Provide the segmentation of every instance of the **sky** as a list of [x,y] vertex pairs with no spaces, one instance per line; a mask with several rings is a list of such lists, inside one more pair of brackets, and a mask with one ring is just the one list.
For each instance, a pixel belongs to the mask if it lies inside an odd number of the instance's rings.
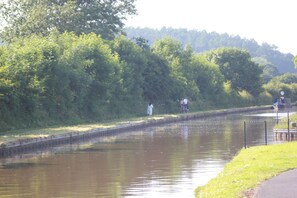
[[127,27],[146,27],[158,29],[164,27],[181,28],[185,28],[189,30],[196,30],[200,31],[205,30],[209,32],[226,33],[234,36],[238,35],[243,38],[256,40],[259,44],[266,43],[277,46],[277,50],[286,53],[291,53],[297,56],[297,1],[295,0],[136,0],[136,7],[138,15],[130,17],[125,23]]

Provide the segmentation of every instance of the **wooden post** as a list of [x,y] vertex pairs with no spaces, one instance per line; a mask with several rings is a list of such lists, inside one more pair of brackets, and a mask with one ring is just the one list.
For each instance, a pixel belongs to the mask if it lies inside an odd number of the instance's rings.
[[247,140],[246,135],[246,123],[244,120],[244,147],[246,150],[247,146],[247,141],[246,138]]
[[287,137],[289,142],[290,140],[290,125],[289,112],[287,112],[288,124],[288,136]]
[[268,141],[267,140],[267,124],[266,119],[264,123],[265,125],[265,142],[266,146]]

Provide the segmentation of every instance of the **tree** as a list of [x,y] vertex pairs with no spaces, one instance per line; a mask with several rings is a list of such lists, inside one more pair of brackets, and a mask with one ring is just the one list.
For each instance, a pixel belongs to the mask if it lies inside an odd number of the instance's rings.
[[275,77],[280,75],[280,73],[277,68],[276,66],[271,63],[266,59],[262,57],[254,57],[256,58],[252,58],[252,61],[258,64],[262,68],[263,72],[262,76],[265,83],[269,82],[271,79]]
[[[126,102],[124,105],[122,103],[123,108],[127,108],[126,112],[133,111],[142,108],[142,104],[143,88],[144,79],[143,74],[147,64],[147,59],[145,54],[141,48],[133,42],[126,39],[123,35],[116,37],[116,38],[110,42],[112,50],[119,56],[121,64],[122,72],[122,76],[121,78],[123,87],[123,91],[117,93],[116,101],[120,99]],[[132,106],[135,108],[128,108]]]
[[199,90],[194,81],[187,79],[187,73],[191,71],[189,71],[189,67],[191,60],[192,54],[192,50],[188,47],[184,50],[180,42],[169,37],[156,41],[152,47],[152,52],[164,58],[168,62],[170,70],[170,77],[174,86],[171,91],[171,98],[176,100],[184,97],[188,97],[195,100],[199,94]]
[[264,66],[263,69],[263,79],[265,83],[269,82],[271,79],[281,74],[279,72],[277,68],[277,67],[271,64],[268,64]]
[[[50,42],[34,37],[30,39],[20,40],[10,45],[4,45],[3,48],[5,53],[2,58],[1,68],[8,68],[5,77],[12,82],[12,86],[5,94],[7,98],[7,103],[4,105],[11,109],[11,114],[17,114],[16,119],[23,116],[28,120],[35,116],[36,120],[37,120],[35,113],[45,106],[44,105],[40,105],[41,101],[49,100],[54,98],[48,98],[44,95],[48,90],[46,83],[49,78],[49,75],[57,65],[57,60],[59,52],[59,46],[50,41]],[[52,100],[51,103],[57,104],[63,101]],[[64,84],[60,84],[62,77],[59,81],[59,88],[64,87]],[[62,80],[66,79],[64,75]]]
[[[8,74],[9,70],[9,65],[5,64],[6,54],[3,46],[1,47],[0,45],[0,102],[3,101],[7,101],[8,97],[10,93],[11,88],[14,86],[11,79]],[[1,104],[0,106],[2,106]]]
[[233,90],[240,91],[245,90],[251,94],[255,96],[259,94],[262,90],[262,82],[261,75],[263,71],[259,66],[259,65],[253,62],[249,53],[246,51],[234,48],[220,48],[210,52],[208,56],[209,60],[219,65],[221,71],[225,78],[225,80],[230,82]]
[[297,74],[285,73],[287,74],[284,74],[280,76],[278,76],[272,79],[270,82],[277,83],[292,84],[297,84]]
[[143,37],[148,40],[150,44],[154,43],[156,40],[161,39],[167,36],[171,37],[180,41],[184,47],[189,42],[194,51],[199,53],[207,51],[216,49],[220,47],[234,47],[243,49],[248,50],[252,57],[264,57],[270,62],[277,67],[280,73],[295,72],[294,64],[292,60],[293,56],[292,54],[285,54],[278,51],[276,46],[265,43],[260,45],[253,39],[245,39],[235,35],[221,34],[214,32],[209,32],[209,33],[204,30],[200,31],[194,30],[167,28],[162,28],[158,30],[149,28],[135,28],[129,27],[124,29],[128,38],[139,37]]
[[145,100],[150,101],[165,101],[168,99],[170,99],[169,94],[172,88],[172,84],[169,82],[171,81],[169,76],[170,72],[169,65],[168,67],[168,62],[164,59],[156,54],[150,52],[148,53],[147,54],[147,59],[148,61],[145,69],[143,75],[144,79],[143,88],[143,95]]
[[[15,113],[12,117],[19,118],[23,116],[34,121],[41,119],[66,120],[82,117],[100,118],[100,116],[105,117],[112,115],[110,109],[115,105],[112,103],[115,95],[122,88],[121,83],[121,67],[118,56],[112,53],[111,49],[100,36],[92,34],[77,36],[72,33],[65,33],[61,35],[51,35],[47,37],[41,37],[33,36],[18,40],[8,45],[3,46],[0,51],[0,91],[5,97],[1,102],[5,102],[8,96],[8,103],[1,105]],[[106,116],[106,112],[111,113]]]
[[146,38],[140,37],[136,37],[136,38],[134,37],[133,39],[137,45],[143,49],[145,51],[149,50],[150,48],[149,43],[148,45],[148,40],[144,39]]
[[78,35],[85,33],[92,33],[100,34],[104,38],[108,39],[113,38],[115,34],[120,32],[124,25],[123,21],[125,20],[127,15],[132,15],[137,13],[134,4],[135,0],[21,0],[8,0],[10,1],[0,3],[0,15],[4,20],[6,25],[1,35],[6,41],[10,41],[16,37],[22,37],[34,34],[48,35],[51,31],[55,30],[60,33],[69,32],[73,32]]
[[78,36],[67,36],[69,34],[62,34],[66,36],[62,38],[65,42],[67,48],[67,52],[71,54],[74,61],[78,58],[80,64],[75,64],[75,62],[69,65],[74,65],[78,67],[83,67],[84,71],[91,79],[91,81],[88,87],[86,97],[84,101],[84,111],[92,118],[94,117],[105,116],[105,118],[112,115],[103,115],[114,106],[114,95],[120,91],[122,87],[122,70],[119,58],[116,54],[113,53],[109,45],[108,46],[101,37],[96,35],[92,33],[92,34]]
[[188,78],[193,79],[199,88],[200,92],[203,96],[209,96],[211,97],[221,93],[223,91],[223,87],[224,77],[220,71],[219,67],[218,65],[208,61],[207,60],[203,55],[199,55],[195,54],[197,55],[193,55],[190,67],[191,67],[190,71],[188,74]]

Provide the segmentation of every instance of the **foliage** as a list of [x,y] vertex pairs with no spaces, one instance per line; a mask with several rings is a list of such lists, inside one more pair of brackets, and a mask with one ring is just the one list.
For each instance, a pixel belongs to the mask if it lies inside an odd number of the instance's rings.
[[171,85],[172,86],[170,82],[171,80],[169,76],[170,74],[169,67],[166,61],[159,56],[153,53],[149,52],[148,51],[147,58],[148,61],[143,74],[144,79],[143,88],[143,95],[145,100],[153,102],[154,101],[166,101],[166,99],[170,99],[169,93],[172,89]]
[[258,64],[262,68],[263,72],[262,76],[265,83],[269,82],[271,79],[277,76],[281,75],[276,66],[269,62],[264,58],[260,57],[254,57],[256,58],[252,58],[252,62],[253,61]]
[[[46,83],[49,78],[49,71],[57,66],[57,59],[59,52],[59,48],[55,43],[51,42],[41,41],[35,37],[29,40],[25,40],[16,42],[12,45],[8,46],[3,46],[4,56],[2,56],[2,61],[0,68],[8,68],[6,75],[6,79],[8,79],[12,82],[12,86],[8,89],[0,93],[6,96],[4,101],[2,101],[2,105],[6,110],[2,112],[5,121],[7,117],[14,116],[16,122],[20,119],[24,121],[25,120],[30,123],[36,121],[38,117],[42,117],[43,115],[38,113],[42,107],[40,105],[40,101],[47,97],[43,94],[47,91]],[[6,112],[10,116],[5,116]],[[10,109],[9,113],[6,111]]]
[[280,75],[280,74],[277,69],[276,66],[269,64],[267,66],[266,64],[263,68],[263,79],[265,83],[266,81],[266,83],[270,81],[271,79]]
[[219,94],[223,91],[223,87],[224,77],[221,72],[218,65],[208,61],[207,60],[205,56],[199,55],[198,56],[197,54],[192,56],[192,58],[189,71],[186,73],[187,77],[188,78],[193,80],[199,88],[201,94],[205,95],[206,96],[213,96],[217,94]]
[[0,3],[0,14],[5,21],[5,27],[2,32],[2,36],[6,41],[10,41],[14,38],[28,36],[32,34],[39,34],[45,36],[54,30],[60,33],[69,32],[73,32],[78,35],[85,33],[94,33],[102,35],[103,38],[113,38],[115,34],[119,33],[124,25],[123,21],[125,20],[127,15],[132,15],[137,13],[134,4],[135,0],[58,0],[60,1],[54,0],[8,0],[10,1]]
[[278,98],[280,96],[280,92],[281,90],[285,92],[285,98],[291,98],[292,102],[293,101],[297,100],[297,95],[296,97],[297,91],[297,78],[296,74],[283,74],[283,75],[276,77],[271,80],[266,84],[263,86],[265,90],[267,90],[274,98]]
[[[167,38],[158,41],[150,48],[143,39],[129,40],[123,36],[118,36],[112,40],[108,41],[93,33],[78,36],[73,33],[66,33],[62,34],[53,33],[45,37],[33,35],[26,38],[20,38],[9,44],[0,46],[0,130],[5,130],[13,127],[17,128],[82,122],[89,121],[100,121],[118,118],[144,115],[147,103],[154,102],[154,113],[179,113],[179,106],[178,99],[186,97],[190,100],[191,111],[209,108],[253,105],[262,101],[246,92],[233,88],[231,83],[224,83],[225,77],[220,69],[219,65],[214,62],[210,62],[204,54],[195,54],[189,45],[184,49],[179,41]],[[244,75],[258,76],[255,69]],[[224,51],[226,57],[233,55],[233,51]],[[239,54],[243,53],[245,58],[250,56],[239,50]],[[248,57],[246,62],[239,62],[245,64],[250,63]]]
[[208,32],[204,30],[190,30],[179,28],[180,29],[168,28],[155,29],[147,28],[135,28],[129,27],[124,29],[127,34],[128,38],[138,37],[142,37],[148,40],[149,44],[153,44],[157,40],[162,39],[166,37],[170,37],[179,41],[185,46],[190,43],[193,51],[197,53],[204,52],[212,50],[223,47],[233,47],[242,49],[246,50],[250,53],[252,57],[259,57],[265,59],[277,68],[280,73],[296,72],[293,61],[293,54],[285,54],[278,51],[276,46],[265,43],[259,45],[254,39],[250,39],[242,38],[240,36],[224,34],[220,34],[215,32]]
[[[121,85],[121,69],[118,57],[113,53],[108,45],[104,43],[104,40],[94,34],[82,35],[78,37],[72,34],[69,37],[68,34],[64,34],[65,38],[61,38],[66,41],[65,58],[69,65],[76,68],[83,67],[84,75],[90,80],[89,84],[85,84],[88,88],[80,87],[86,91],[82,103],[83,107],[82,112],[91,117],[100,115],[107,109],[113,106],[112,102],[113,96],[118,90]],[[78,86],[85,83],[79,83],[72,84],[70,85]],[[84,80],[85,79],[81,79],[77,82]],[[63,40],[58,42],[63,43]],[[76,90],[75,86],[73,90]]]
[[152,52],[164,58],[168,62],[170,70],[170,76],[173,86],[171,91],[170,89],[171,94],[171,98],[175,98],[177,100],[186,97],[194,99],[199,95],[199,90],[195,83],[186,77],[187,73],[190,73],[189,68],[190,63],[192,54],[192,50],[183,50],[181,43],[178,41],[168,37],[161,40],[156,41],[152,47]]
[[[112,96],[120,85],[120,80],[121,70],[118,57],[111,53],[109,46],[105,44],[101,38],[93,34],[78,37],[72,34],[64,34],[60,36],[52,35],[46,38],[36,37],[21,39],[8,46],[2,46],[3,51],[1,69],[9,68],[6,74],[7,78],[1,78],[2,81],[6,79],[12,82],[9,90],[2,89],[0,94],[5,95],[2,106],[11,110],[10,114],[16,118],[25,119],[31,119],[27,124],[31,125],[34,120],[46,120],[50,118],[54,120],[63,120],[87,115],[90,116],[97,116],[103,111],[104,107],[113,106],[110,102]],[[4,116],[6,112],[2,112],[4,119],[9,119],[10,116]]]
[[[209,108],[249,105],[259,102],[257,96],[261,91],[261,70],[258,65],[251,61],[251,55],[245,51],[236,49],[220,49],[207,53],[208,55],[195,53],[196,44],[206,47],[218,47],[218,43],[213,41],[207,44],[203,38],[197,38],[192,46],[168,37],[157,40],[150,46],[145,37],[136,37],[130,40],[121,35],[124,21],[127,15],[132,15],[136,13],[134,0],[21,0],[12,0],[0,2],[0,13],[4,22],[4,28],[0,33],[5,42],[0,47],[0,130],[15,128],[50,125],[62,123],[74,123],[97,120],[113,119],[127,116],[144,115],[147,102],[154,102],[155,113],[174,113],[179,112],[179,100],[186,97],[190,100],[191,110],[199,110]],[[241,45],[252,47],[255,51],[259,49],[255,42],[246,41]],[[272,46],[266,45],[260,49],[265,52],[271,50]],[[195,31],[190,31],[192,38],[197,36]],[[201,36],[212,38],[204,31]],[[169,29],[162,29],[167,33],[175,31]],[[186,36],[188,31],[183,30]],[[217,37],[215,33],[211,35]]]
[[280,76],[278,76],[272,79],[271,82],[274,83],[281,83],[290,84],[297,83],[297,75],[295,74],[288,73],[284,74]]
[[114,52],[118,54],[121,62],[122,74],[121,78],[122,86],[121,90],[118,90],[113,97],[116,100],[126,101],[126,104],[124,106],[127,112],[131,112],[132,109],[128,107],[134,106],[133,110],[142,108],[142,96],[144,91],[143,86],[145,79],[142,74],[144,73],[147,63],[147,58],[140,47],[136,45],[131,41],[127,40],[124,36],[119,36],[110,42],[111,47]]
[[226,81],[230,81],[232,89],[238,91],[242,91],[244,90],[255,96],[262,92],[262,81],[261,77],[262,71],[260,67],[255,63],[251,59],[250,54],[246,51],[234,48],[219,48],[219,49],[209,52],[207,55],[208,60],[215,63],[219,65],[220,70],[224,76]]

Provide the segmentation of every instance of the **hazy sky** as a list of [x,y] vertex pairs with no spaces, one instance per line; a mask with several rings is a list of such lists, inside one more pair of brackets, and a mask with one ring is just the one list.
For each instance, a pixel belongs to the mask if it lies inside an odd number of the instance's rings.
[[243,38],[254,39],[260,44],[263,42],[276,45],[281,52],[290,53],[297,55],[297,0],[136,0],[136,7],[138,11],[138,15],[128,19],[125,26],[141,27],[160,28],[164,27],[183,28],[199,30],[206,30],[208,33],[214,31],[220,33],[226,33],[230,35],[238,35]]

